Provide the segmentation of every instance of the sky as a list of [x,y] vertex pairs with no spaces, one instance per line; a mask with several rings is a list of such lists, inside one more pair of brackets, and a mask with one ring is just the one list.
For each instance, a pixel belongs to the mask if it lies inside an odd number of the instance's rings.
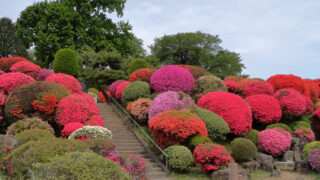
[[[115,17],[115,15],[110,15],[116,22],[118,19],[128,21],[133,27],[133,32],[136,36],[144,41],[144,47],[148,50],[148,46],[152,44],[155,38],[178,33],[179,32],[194,32],[199,31],[219,36],[223,41],[221,45],[224,48],[239,53],[246,68],[243,73],[247,74],[251,77],[267,78],[276,74],[294,74],[302,77],[311,79],[320,78],[320,0],[196,0],[127,0],[124,11],[124,16],[120,18]],[[15,21],[23,9],[39,0],[0,0],[0,17],[5,16],[11,18]]]

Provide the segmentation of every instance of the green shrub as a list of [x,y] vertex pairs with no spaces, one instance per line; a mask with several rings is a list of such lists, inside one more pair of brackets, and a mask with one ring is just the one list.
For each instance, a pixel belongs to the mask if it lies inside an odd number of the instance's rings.
[[135,58],[137,59],[133,59],[129,62],[128,66],[127,71],[129,75],[133,72],[139,69],[145,68],[149,68],[150,66],[150,65],[145,59],[139,58]]
[[150,96],[150,87],[148,83],[146,82],[139,81],[135,81],[133,82],[132,82],[126,86],[122,94],[122,98],[121,100],[124,105],[127,105],[128,102],[132,102],[140,98],[146,98]]
[[77,54],[74,50],[66,48],[67,49],[59,49],[54,56],[53,67],[54,72],[59,73],[63,73],[71,75],[76,77],[79,76],[80,72],[80,67],[79,58]]
[[311,124],[305,121],[295,121],[291,123],[290,122],[289,126],[292,130],[293,131],[297,130],[298,129],[303,127],[306,128],[310,128],[311,130]]
[[17,140],[14,138],[7,136],[0,135],[0,151],[2,148],[3,150],[5,146],[9,146],[14,147],[17,145]]
[[248,133],[245,134],[245,138],[250,140],[256,145],[258,145],[258,141],[257,140],[259,133],[259,131],[255,129],[251,129]]
[[315,141],[311,142],[305,145],[305,147],[303,149],[303,153],[307,158],[308,156],[308,154],[309,150],[314,149],[319,149],[320,151],[320,141]]
[[268,125],[265,129],[270,129],[277,128],[278,127],[283,129],[291,134],[292,134],[292,130],[291,129],[288,125],[281,123],[276,123]]
[[112,139],[112,132],[106,128],[99,126],[85,126],[79,129],[78,129],[69,135],[71,136],[67,137],[70,139],[77,139],[83,137],[85,137],[89,139],[94,139],[101,138],[108,139]]
[[78,151],[83,152],[88,152],[89,150],[86,144],[82,142],[75,140],[64,139],[58,138],[50,138],[48,139],[42,139],[35,141],[31,141],[20,146],[12,151],[12,153],[8,156],[10,161],[15,169],[13,176],[17,178],[17,179],[30,178],[30,173],[27,171],[33,167],[33,165],[50,162],[52,158],[63,155],[68,152],[74,152]]
[[55,180],[57,179],[62,180],[74,180],[78,179],[89,180],[103,180],[101,179],[110,180],[130,180],[129,176],[121,167],[121,166],[115,163],[111,160],[104,158],[96,154],[92,153],[75,152],[71,152],[66,154],[62,156],[53,158],[50,163],[43,164],[33,170],[34,179],[38,179]]
[[209,92],[226,91],[227,91],[227,88],[225,83],[224,82],[224,81],[217,77],[213,76],[202,76],[196,80],[196,85],[194,90],[194,94],[205,94]]
[[199,118],[203,120],[206,125],[208,132],[209,136],[208,137],[212,140],[223,140],[226,138],[226,134],[230,132],[229,126],[228,125],[221,117],[214,113],[208,110],[201,108],[192,108],[194,109],[190,109],[189,111],[196,114]]
[[88,93],[92,93],[98,95],[99,94],[99,90],[95,88],[89,88],[88,91]]
[[50,131],[43,129],[33,129],[29,130],[26,130],[19,133],[14,136],[14,138],[17,140],[17,144],[20,145],[24,144],[30,141],[33,141],[45,138],[54,138],[55,136]]
[[17,122],[10,125],[5,133],[11,136],[14,136],[19,133],[25,130],[36,129],[44,129],[50,131],[53,135],[54,131],[51,126],[46,122],[41,120],[41,119],[37,117],[33,117],[31,118],[27,118],[20,120]]
[[193,164],[193,157],[191,152],[187,147],[178,145],[174,145],[165,149],[164,151],[168,154],[169,160],[168,165],[169,163],[170,170],[172,170],[178,172],[187,171]]
[[98,154],[102,156],[102,157],[106,157],[107,156],[111,153],[113,153],[116,147],[114,143],[113,144],[110,140],[104,139],[92,139],[94,140],[84,141],[93,152]]
[[194,148],[200,144],[205,143],[212,143],[212,140],[210,138],[203,136],[195,136],[190,139],[188,144],[190,149],[193,149],[191,150],[196,149]]
[[231,154],[234,159],[239,162],[243,162],[253,160],[255,157],[257,152],[257,148],[255,144],[250,140],[245,138],[235,138],[231,143]]

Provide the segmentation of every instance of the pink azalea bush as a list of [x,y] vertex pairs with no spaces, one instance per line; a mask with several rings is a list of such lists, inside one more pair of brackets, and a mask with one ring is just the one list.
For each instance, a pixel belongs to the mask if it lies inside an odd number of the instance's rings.
[[19,87],[28,83],[36,81],[31,76],[18,72],[16,73],[6,73],[2,75],[0,75],[0,92],[5,93],[3,94],[8,94],[15,89]]
[[309,149],[308,156],[309,163],[312,169],[318,172],[320,172],[320,150],[318,149],[311,149],[310,151]]
[[45,81],[54,82],[60,84],[64,86],[72,93],[78,93],[82,92],[82,87],[78,80],[74,77],[70,75],[61,73],[55,73],[57,74],[53,74],[46,78]]
[[41,69],[38,74],[37,77],[38,80],[42,80],[43,81],[48,77],[53,74],[55,73],[51,70],[47,69]]
[[313,141],[315,140],[315,136],[314,132],[309,128],[301,127],[300,128],[294,131],[294,135],[299,138],[305,138],[309,140],[309,141]]
[[111,95],[115,97],[117,88],[122,82],[125,82],[125,80],[116,80],[118,81],[114,81],[109,87],[109,91],[111,94]]

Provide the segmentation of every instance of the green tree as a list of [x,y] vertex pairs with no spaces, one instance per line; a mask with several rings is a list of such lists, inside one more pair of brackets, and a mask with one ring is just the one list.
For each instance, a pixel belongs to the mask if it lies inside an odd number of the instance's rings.
[[28,53],[26,47],[22,44],[21,40],[17,37],[16,33],[16,29],[14,24],[12,23],[11,19],[5,17],[0,19],[0,57],[19,56],[28,58]]
[[53,70],[58,73],[63,73],[72,75],[76,77],[78,77],[80,72],[80,68],[79,59],[77,54],[74,50],[66,48],[64,49],[60,49],[56,52],[54,61],[53,62]]
[[133,72],[139,69],[145,68],[149,68],[150,66],[150,65],[147,61],[146,59],[140,58],[136,58],[131,60],[130,61],[128,65],[127,72],[129,75]]

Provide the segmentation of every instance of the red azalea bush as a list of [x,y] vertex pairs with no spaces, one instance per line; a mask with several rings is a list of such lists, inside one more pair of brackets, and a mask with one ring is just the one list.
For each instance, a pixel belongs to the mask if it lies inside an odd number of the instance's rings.
[[276,92],[274,96],[274,97],[278,99],[281,107],[282,109],[283,114],[286,114],[298,116],[302,115],[306,110],[306,103],[305,99],[299,92],[294,89],[290,88],[286,88],[288,89],[281,89]]
[[315,136],[314,132],[309,128],[302,127],[298,128],[298,129],[294,131],[294,135],[299,138],[305,138],[309,140],[309,141],[313,141],[315,140]]
[[24,61],[28,61],[27,59],[20,57],[7,57],[5,58],[0,58],[0,68],[2,71],[9,72],[9,71],[12,66],[13,65],[18,62]]
[[316,110],[320,109],[320,99],[318,99],[314,106],[315,110]]
[[241,92],[242,92],[244,87],[250,83],[252,82],[256,82],[258,80],[248,78],[245,78],[241,79],[241,80],[237,82],[239,88],[237,89]]
[[315,106],[311,100],[311,99],[304,96],[303,96],[305,100],[306,108],[305,115],[311,115],[315,110]]
[[40,72],[41,68],[41,67],[35,64],[28,61],[20,61],[22,62],[18,62],[13,65],[10,69],[10,71],[15,72],[20,72],[28,75],[36,79],[39,72]]
[[305,80],[303,80],[307,87],[308,87],[310,94],[310,98],[314,104],[318,99],[320,94],[320,88],[316,82],[311,80],[303,79]]
[[152,133],[152,136],[155,137],[157,143],[160,147],[165,148],[171,145],[178,144],[187,141],[190,137],[198,135],[204,136],[208,136],[207,128],[204,122],[197,116],[185,110],[177,111],[176,109],[171,111],[166,111],[159,114],[153,117],[149,122],[149,127]]
[[62,85],[66,87],[72,93],[78,93],[82,92],[82,87],[78,80],[75,78],[73,76],[61,73],[55,73],[57,74],[53,74],[46,78],[45,81],[52,82],[54,82]]
[[123,90],[124,92],[125,87],[131,83],[130,81],[126,81],[124,82],[123,82],[117,87],[116,92],[116,99],[120,99],[121,101],[122,95]]
[[238,84],[235,82],[231,80],[224,80],[224,82],[226,85],[229,92],[233,93],[237,93],[239,88]]
[[150,83],[151,87],[155,92],[174,91],[182,91],[189,94],[191,93],[195,86],[195,80],[191,73],[187,70],[184,68],[174,65],[168,65],[162,67],[155,72],[151,77]]
[[241,77],[239,76],[229,76],[225,78],[224,81],[230,81],[228,80],[233,81],[237,83],[244,78]]
[[7,96],[0,92],[0,106],[3,106],[5,103]]
[[7,73],[1,70],[0,71],[0,75]]
[[318,90],[319,96],[320,98],[320,79],[311,80],[314,82],[314,83],[318,85]]
[[111,95],[115,97],[117,88],[122,82],[125,82],[125,80],[117,80],[113,82],[109,87],[109,91],[111,94]]
[[253,95],[259,94],[263,94],[272,96],[274,94],[274,90],[272,85],[270,83],[263,81],[251,81],[253,82],[249,82],[243,89],[243,90],[242,94],[246,97]]
[[314,132],[317,139],[320,139],[320,109],[319,109],[313,113],[311,121],[312,122],[311,125],[312,129]]
[[228,92],[210,92],[200,98],[198,102],[198,106],[209,110],[215,113],[221,117],[227,122],[231,132],[237,135],[243,135],[252,129],[252,114],[248,104],[239,96]]
[[46,115],[50,115],[54,113],[55,109],[56,108],[58,103],[60,99],[55,95],[53,94],[47,93],[42,96],[42,97],[37,100],[34,100],[32,103],[34,109],[38,111],[42,112]]
[[70,134],[78,129],[82,128],[85,125],[79,122],[73,122],[71,123],[66,124],[61,132],[61,134],[62,136],[67,138],[67,136],[68,138]]
[[267,124],[275,122],[279,122],[281,119],[282,113],[280,105],[278,100],[272,96],[265,95],[261,94],[256,94],[258,95],[253,95],[248,97],[245,99],[251,107],[254,120],[255,120],[261,123]]
[[2,75],[0,75],[0,92],[1,92],[8,95],[10,92],[19,87],[28,83],[36,81],[30,76],[19,72],[17,73],[6,73]]
[[141,81],[150,82],[150,79],[153,74],[156,70],[155,69],[147,68],[141,68],[143,69],[139,69],[135,71],[129,76],[129,80],[130,82],[137,81]]
[[[102,103],[106,103],[107,101],[102,92],[99,92],[98,95],[98,102]],[[109,91],[105,91],[105,93],[109,96],[107,97],[111,97],[111,93]]]
[[292,138],[289,132],[286,131],[281,128],[272,128],[274,129],[269,129],[261,131],[258,136],[258,142],[262,150],[272,155],[273,156],[279,156],[281,155],[290,149],[292,140]]
[[99,115],[94,115],[90,117],[88,121],[85,122],[86,125],[93,126],[102,126],[103,128],[104,124],[104,120],[103,117],[102,117]]
[[38,74],[37,76],[37,80],[43,81],[48,77],[53,74],[55,73],[51,70],[47,69],[41,69]]
[[296,90],[307,97],[309,97],[310,93],[308,88],[304,82],[302,78],[289,74],[290,75],[278,74],[280,75],[275,75],[268,78],[267,81],[268,82],[273,86],[275,91],[286,88],[291,88]]
[[197,146],[193,152],[194,162],[200,165],[201,169],[208,172],[220,169],[227,166],[229,162],[233,162],[232,156],[230,154],[225,147],[217,144],[211,143],[205,143]]
[[203,68],[199,66],[185,65],[177,65],[188,70],[192,75],[195,79],[197,79],[202,76],[214,76],[214,75],[208,72]]

